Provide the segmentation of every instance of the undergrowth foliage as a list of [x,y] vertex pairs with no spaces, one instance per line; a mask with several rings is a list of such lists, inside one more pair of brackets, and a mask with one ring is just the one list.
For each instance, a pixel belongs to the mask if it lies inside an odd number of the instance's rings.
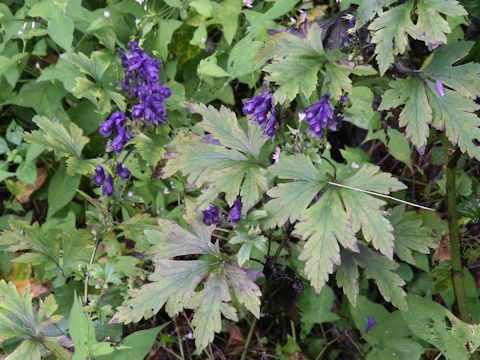
[[478,164],[480,157],[480,6],[470,0],[359,0],[328,2],[212,0],[118,1],[43,0],[39,1],[8,1],[0,5],[0,161],[1,198],[0,231],[0,355],[10,359],[93,359],[194,358],[431,359],[469,359],[480,346],[480,302],[475,269],[480,251]]

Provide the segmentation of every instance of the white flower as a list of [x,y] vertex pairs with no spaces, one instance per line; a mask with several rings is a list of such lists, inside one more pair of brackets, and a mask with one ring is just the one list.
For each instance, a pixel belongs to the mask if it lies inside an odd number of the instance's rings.
[[273,159],[276,164],[280,159],[281,147],[279,146],[277,146],[274,153],[272,155],[272,161]]
[[299,120],[299,122],[301,122],[305,120],[306,116],[307,115],[303,112],[301,112],[298,114]]
[[137,18],[135,19],[135,23],[136,25],[140,24],[141,20],[142,19]]
[[359,164],[355,163],[357,162],[352,162],[351,167],[354,169],[358,169],[360,167]]
[[253,1],[251,0],[242,0],[243,5],[248,8],[252,8],[253,6]]
[[107,10],[105,10],[103,14],[104,17],[106,18],[110,17],[110,12]]
[[144,0],[135,0],[138,4],[142,5],[144,2]]

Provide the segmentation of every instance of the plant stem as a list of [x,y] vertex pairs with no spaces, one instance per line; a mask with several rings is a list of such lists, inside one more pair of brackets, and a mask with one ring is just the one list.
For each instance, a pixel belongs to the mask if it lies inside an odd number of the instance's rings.
[[461,261],[460,242],[460,235],[458,221],[456,183],[456,171],[457,157],[452,146],[450,149],[450,155],[447,160],[446,169],[446,187],[448,207],[448,220],[450,244],[450,250],[452,270],[453,285],[458,309],[461,321],[469,322],[470,318],[468,309],[464,283],[463,278],[463,270]]
[[92,252],[87,271],[84,284],[84,305],[88,305],[88,284],[90,276],[89,277],[90,270],[93,264],[98,247],[100,243],[100,236],[99,238],[95,231],[94,235],[95,237],[95,243],[94,248]]
[[256,317],[254,317],[249,330],[245,344],[240,360],[246,360],[247,355],[249,346],[253,337],[258,320]]

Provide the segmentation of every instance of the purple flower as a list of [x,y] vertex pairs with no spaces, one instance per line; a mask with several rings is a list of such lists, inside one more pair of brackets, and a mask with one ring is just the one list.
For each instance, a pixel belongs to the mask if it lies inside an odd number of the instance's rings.
[[234,201],[234,204],[229,213],[229,220],[234,223],[236,223],[240,220],[241,216],[242,204],[241,200],[238,198]]
[[111,196],[113,193],[113,179],[112,175],[108,174],[107,174],[104,182],[102,187],[102,191],[103,195],[107,196]]
[[343,95],[342,95],[339,100],[340,103],[346,103],[350,100],[349,99],[347,96]]
[[375,327],[376,323],[375,319],[371,316],[367,316],[367,326],[365,331],[368,333],[369,332]]
[[116,166],[116,171],[119,177],[123,180],[127,180],[129,179],[131,175],[130,171],[119,162]]
[[445,97],[445,90],[443,85],[441,81],[437,80],[436,80],[435,84],[437,92],[443,97],[444,95]]
[[93,177],[93,181],[95,185],[100,186],[104,183],[105,179],[105,174],[104,169],[100,164],[96,169],[95,176]]
[[347,27],[348,29],[353,28],[355,25],[356,21],[356,17],[354,16],[353,16],[348,20]]
[[202,210],[203,216],[203,220],[204,224],[209,225],[216,224],[219,222],[220,216],[220,210],[217,206],[213,205],[209,205],[211,206],[206,210]]
[[101,123],[101,124],[99,128],[99,132],[103,137],[107,137],[111,135],[114,128],[116,127],[117,129],[122,126],[125,121],[126,117],[124,113],[119,111],[117,111],[112,114],[109,119],[108,119]]
[[249,100],[244,104],[242,109],[244,114],[251,117],[254,123],[260,125],[264,132],[264,136],[273,139],[275,138],[276,110],[274,106],[274,100],[272,94],[260,94]]
[[118,131],[118,135],[111,141],[109,145],[110,149],[116,151],[117,153],[121,153],[125,144],[133,138],[133,134],[130,131],[123,127],[121,127],[117,129]]
[[318,141],[322,137],[324,132],[327,128],[334,131],[336,130],[340,122],[340,119],[334,115],[333,110],[328,101],[329,96],[330,95],[326,94],[322,96],[321,100],[314,104],[308,107],[305,111],[306,116],[306,120],[309,124],[309,128],[315,135]]

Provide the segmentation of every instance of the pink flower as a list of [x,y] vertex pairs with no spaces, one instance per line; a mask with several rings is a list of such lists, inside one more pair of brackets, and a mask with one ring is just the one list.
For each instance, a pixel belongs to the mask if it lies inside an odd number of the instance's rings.
[[276,164],[280,159],[281,147],[279,146],[277,146],[274,153],[272,155],[272,161],[273,159]]

